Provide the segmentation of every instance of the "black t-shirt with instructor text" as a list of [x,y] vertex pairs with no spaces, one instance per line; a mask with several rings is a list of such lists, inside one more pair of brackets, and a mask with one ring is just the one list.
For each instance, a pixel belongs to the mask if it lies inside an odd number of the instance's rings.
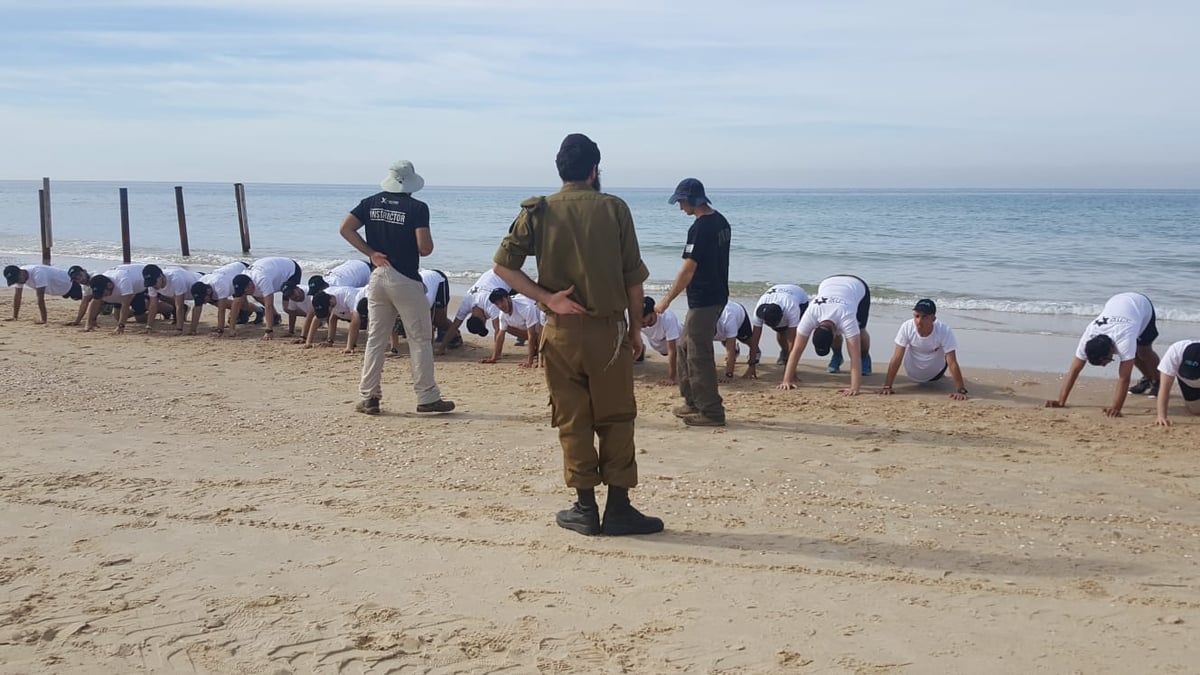
[[406,193],[381,192],[362,200],[351,212],[365,227],[365,240],[372,249],[386,254],[391,265],[400,273],[417,281],[422,279],[418,271],[420,258],[415,233],[417,229],[429,227],[429,210],[427,204]]
[[728,280],[731,227],[723,215],[715,211],[697,218],[688,231],[687,243],[682,258],[696,261],[697,268],[687,289],[688,308],[710,307],[717,305],[724,306],[728,301],[729,293]]

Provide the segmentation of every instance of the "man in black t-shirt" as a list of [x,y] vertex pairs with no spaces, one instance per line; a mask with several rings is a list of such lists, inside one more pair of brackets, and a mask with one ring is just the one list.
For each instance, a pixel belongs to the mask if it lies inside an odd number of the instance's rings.
[[[423,281],[418,269],[419,258],[433,253],[433,243],[429,227],[429,209],[425,203],[411,196],[425,185],[410,161],[398,161],[392,165],[381,185],[383,191],[364,199],[346,217],[340,228],[341,235],[375,265],[367,287],[368,331],[360,388],[363,399],[356,407],[356,411],[368,414],[380,414],[382,370],[391,333],[398,316],[407,328],[413,384],[417,397],[417,412],[448,412],[454,409],[454,403],[442,399],[434,374],[431,318]],[[366,240],[357,231],[365,226]]]
[[677,381],[685,403],[672,411],[689,426],[725,426],[725,411],[719,391],[712,339],[720,316],[729,299],[728,276],[731,227],[723,215],[711,208],[702,183],[693,177],[680,182],[668,203],[678,203],[681,211],[695,219],[689,230],[683,255],[684,263],[671,288],[654,309],[659,314],[666,312],[672,300],[686,289],[689,308],[685,320],[683,334],[678,347]]

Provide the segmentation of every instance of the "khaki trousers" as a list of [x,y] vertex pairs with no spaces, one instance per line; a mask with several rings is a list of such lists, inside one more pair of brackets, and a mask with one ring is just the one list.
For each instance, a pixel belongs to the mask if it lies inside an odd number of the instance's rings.
[[368,331],[359,392],[365,398],[382,398],[381,380],[384,363],[397,316],[402,320],[406,329],[413,386],[419,404],[433,403],[441,398],[440,390],[435,380],[430,312],[423,283],[408,277],[389,267],[378,267],[372,271],[367,289],[368,311]]
[[593,488],[602,483],[616,487],[631,488],[637,485],[637,468],[635,456],[634,426],[637,410],[633,391],[632,356],[628,340],[628,327],[623,316],[599,318],[582,315],[551,315],[543,331],[541,354],[552,407],[552,425],[558,428],[563,453],[565,482],[570,487],[580,489]]
[[680,393],[686,404],[693,406],[710,419],[725,421],[725,411],[719,391],[716,366],[714,358],[713,337],[724,305],[690,309],[687,312],[677,353],[677,380]]

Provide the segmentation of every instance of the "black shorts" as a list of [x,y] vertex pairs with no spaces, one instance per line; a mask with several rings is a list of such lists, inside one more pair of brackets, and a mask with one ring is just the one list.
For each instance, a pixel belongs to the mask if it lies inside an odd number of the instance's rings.
[[439,283],[436,292],[433,307],[435,309],[442,309],[447,308],[450,298],[450,288],[448,279],[444,273],[438,270],[434,270],[442,279]]
[[146,313],[148,308],[148,293],[144,291],[133,296],[130,305],[130,312],[132,316],[140,316]]
[[1190,402],[1200,400],[1200,388],[1193,387],[1184,383],[1182,380],[1177,378],[1182,396],[1185,401]]
[[856,315],[858,325],[860,329],[865,329],[868,321],[871,299],[869,285],[859,277],[852,275],[844,275],[855,279],[863,283],[865,291],[863,298],[858,305]]
[[1136,343],[1139,346],[1147,346],[1152,345],[1159,335],[1156,323],[1156,315],[1151,302],[1152,312],[1151,317],[1147,326],[1137,338]]
[[948,367],[948,363],[943,366],[943,368],[934,376],[925,382],[935,382],[943,378],[946,372]]
[[738,305],[743,308],[744,318],[739,328],[736,339],[746,344],[749,344],[753,333],[753,328],[750,320],[749,315],[744,306]]
[[282,288],[289,286],[299,286],[302,272],[299,264],[294,261],[293,260],[295,269],[293,274],[285,281],[281,287]]

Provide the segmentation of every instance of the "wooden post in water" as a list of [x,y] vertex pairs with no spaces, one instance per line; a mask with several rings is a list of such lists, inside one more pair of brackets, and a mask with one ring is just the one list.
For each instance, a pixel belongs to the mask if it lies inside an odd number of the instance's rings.
[[121,235],[122,243],[123,263],[128,265],[131,261],[131,253],[128,202],[128,192],[127,188],[119,188],[121,217]]
[[40,200],[42,215],[43,264],[50,265],[50,250],[53,246],[51,208],[51,198],[50,181],[49,177],[43,177],[43,186],[40,192]]
[[250,237],[247,213],[245,201],[245,192],[243,183],[235,183],[234,188],[242,249],[243,253],[249,253],[251,248]]
[[174,190],[175,194],[181,251],[182,255],[186,257],[190,256],[189,245],[188,239],[182,186],[175,186]]

